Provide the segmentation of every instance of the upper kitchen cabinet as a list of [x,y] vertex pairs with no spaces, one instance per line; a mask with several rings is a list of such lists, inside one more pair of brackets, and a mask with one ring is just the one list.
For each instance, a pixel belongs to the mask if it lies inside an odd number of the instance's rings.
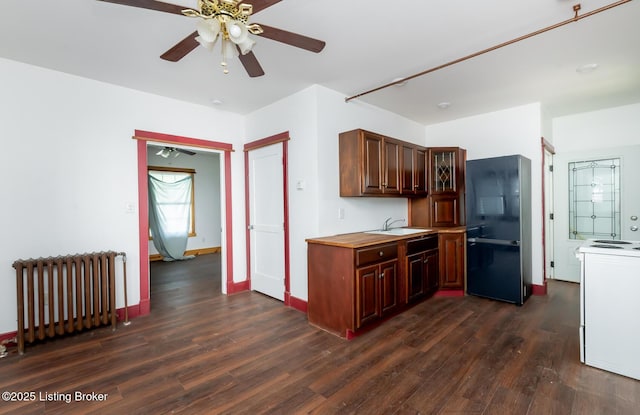
[[418,196],[427,194],[427,173],[426,169],[427,161],[427,151],[425,148],[408,143],[402,143],[402,163],[401,186],[401,193],[404,195],[411,195]]
[[340,191],[340,196],[391,196],[400,194],[400,143],[396,140],[367,131],[358,129],[339,134]]
[[426,193],[426,149],[392,138],[384,136],[361,129],[340,133],[339,138],[340,195],[344,197],[351,196],[412,196]]
[[429,194],[458,194],[460,190],[463,190],[464,184],[464,168],[466,160],[466,150],[459,148],[437,147],[428,149],[431,178],[429,189]]
[[460,226],[465,224],[464,212],[465,188],[465,174],[466,150],[456,147],[434,147],[428,148],[427,157],[428,163],[427,168],[429,180],[427,197],[411,200],[410,207],[411,226],[440,227]]

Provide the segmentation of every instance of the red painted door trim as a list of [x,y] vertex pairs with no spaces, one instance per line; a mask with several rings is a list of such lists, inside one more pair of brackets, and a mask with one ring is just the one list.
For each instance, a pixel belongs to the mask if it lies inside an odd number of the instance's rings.
[[138,179],[139,229],[140,288],[140,302],[138,315],[150,314],[149,264],[148,235],[148,198],[147,175],[147,141],[191,146],[224,151],[225,186],[225,215],[226,231],[225,235],[226,249],[226,287],[233,286],[233,247],[231,186],[232,182],[231,175],[231,158],[232,144],[145,131],[136,130],[133,138],[137,140]]

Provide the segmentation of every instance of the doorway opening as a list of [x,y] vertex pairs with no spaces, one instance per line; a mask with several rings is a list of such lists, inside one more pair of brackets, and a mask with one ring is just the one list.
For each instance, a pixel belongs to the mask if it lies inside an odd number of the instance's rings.
[[230,154],[233,149],[231,144],[145,131],[136,130],[134,138],[138,140],[138,169],[139,209],[139,239],[140,277],[140,302],[138,310],[131,310],[135,314],[144,315],[150,313],[150,283],[148,211],[147,161],[147,143],[179,145],[207,150],[220,153],[220,199],[221,203],[220,220],[222,230],[220,262],[220,286],[223,294],[238,291],[243,287],[236,287],[233,283],[232,220],[231,191],[231,159]]

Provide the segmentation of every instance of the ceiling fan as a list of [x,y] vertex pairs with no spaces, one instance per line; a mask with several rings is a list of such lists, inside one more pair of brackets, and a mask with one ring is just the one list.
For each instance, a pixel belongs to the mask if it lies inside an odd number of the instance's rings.
[[[221,33],[223,57],[222,65],[226,74],[226,55],[239,52],[238,57],[250,77],[256,77],[264,75],[263,69],[251,49],[253,41],[247,40],[247,32],[286,44],[313,52],[318,53],[324,48],[326,42],[262,24],[248,24],[248,18],[252,13],[256,13],[282,1],[280,0],[198,0],[198,10],[192,10],[179,5],[171,4],[153,0],[98,0],[100,1],[159,11],[192,17],[199,17],[204,19],[198,25],[198,30],[190,34],[159,57],[165,60],[177,62],[201,44],[211,50],[219,32],[212,33],[205,23],[212,23],[221,22],[217,29]],[[241,43],[236,40],[234,36],[240,37]],[[227,41],[225,47],[225,40],[229,40],[230,36],[234,42]],[[233,26],[229,26],[230,18]]]
[[196,154],[195,152],[188,150],[179,148],[171,147],[165,147],[155,154],[164,158],[175,157],[179,156],[182,152],[182,154],[186,154],[192,156]]

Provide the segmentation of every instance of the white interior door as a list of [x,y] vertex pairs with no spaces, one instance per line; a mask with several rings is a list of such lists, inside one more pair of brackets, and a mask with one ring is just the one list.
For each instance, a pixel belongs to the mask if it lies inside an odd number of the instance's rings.
[[[640,177],[640,145],[607,149],[602,149],[576,153],[555,153],[554,158],[555,247],[554,258],[555,269],[554,274],[556,279],[575,282],[580,282],[580,264],[575,255],[575,251],[588,237],[576,239],[569,238],[569,163],[576,162],[618,158],[620,162],[620,214],[620,236],[615,239],[630,240],[640,240],[640,193],[638,189],[638,181]],[[610,236],[602,239],[612,239]]]
[[284,301],[285,285],[284,224],[284,192],[283,169],[283,155],[282,142],[252,150],[248,152],[249,171],[249,205],[250,271],[251,285],[252,289],[280,300]]

